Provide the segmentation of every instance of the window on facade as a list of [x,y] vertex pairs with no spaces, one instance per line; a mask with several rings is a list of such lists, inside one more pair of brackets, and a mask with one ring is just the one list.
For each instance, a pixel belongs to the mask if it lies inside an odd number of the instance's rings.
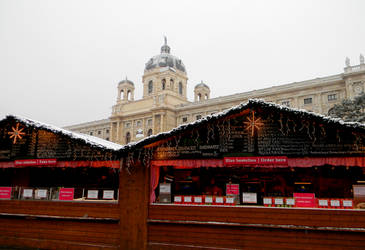
[[101,131],[98,131],[98,135],[101,135]]
[[187,122],[187,117],[183,117],[182,120],[183,123]]
[[153,80],[149,81],[148,86],[148,94],[152,93],[153,91],[153,81],[151,81]]
[[109,134],[109,129],[108,130],[107,128],[106,133]]
[[141,127],[142,126],[142,122],[140,121],[136,121],[136,127]]
[[149,129],[147,133],[147,136],[151,136],[153,133],[152,129]]
[[108,137],[106,138],[104,139],[108,141],[109,141],[109,137]]
[[174,90],[174,80],[172,79],[170,79],[170,86],[171,90]]
[[183,87],[182,82],[179,82],[179,94],[182,95],[183,93]]
[[125,128],[130,128],[131,124],[132,123],[129,122],[125,123]]
[[147,122],[147,126],[152,126],[152,119],[148,119]]
[[196,115],[196,120],[201,119],[203,117],[200,115]]
[[131,100],[131,92],[130,89],[127,93],[127,100]]
[[88,133],[91,135],[93,135],[93,132]]
[[121,90],[120,95],[122,100],[123,99],[124,101],[124,90]]
[[312,102],[312,98],[304,98],[304,104],[311,104]]
[[337,95],[335,94],[329,94],[328,97],[328,101],[332,101],[337,99]]
[[288,101],[282,101],[281,105],[285,106],[290,107],[290,102]]
[[205,94],[205,100],[208,100],[208,96],[209,95]]
[[131,137],[130,132],[127,132],[126,135],[126,144],[127,144],[131,141]]
[[166,80],[164,79],[162,79],[162,90],[165,90],[166,86]]

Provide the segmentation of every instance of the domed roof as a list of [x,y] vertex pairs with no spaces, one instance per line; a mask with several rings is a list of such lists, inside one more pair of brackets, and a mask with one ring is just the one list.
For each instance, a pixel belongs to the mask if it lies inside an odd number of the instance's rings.
[[186,70],[184,65],[182,61],[178,58],[170,54],[170,48],[167,44],[167,40],[165,36],[165,42],[163,46],[161,48],[161,52],[160,54],[153,57],[147,62],[145,66],[145,70],[149,70],[153,69],[157,67],[168,67],[176,69],[186,73]]
[[134,88],[134,83],[131,81],[127,79],[127,76],[124,80],[120,81],[118,85],[120,85],[126,83],[132,85]]
[[204,83],[203,82],[202,80],[200,83],[195,86],[195,88],[204,87],[210,89],[209,86]]

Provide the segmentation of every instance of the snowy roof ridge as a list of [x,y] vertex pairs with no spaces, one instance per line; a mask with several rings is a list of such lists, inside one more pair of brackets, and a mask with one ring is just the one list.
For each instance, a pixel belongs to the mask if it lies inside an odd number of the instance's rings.
[[89,145],[92,146],[110,150],[117,151],[123,148],[123,146],[100,138],[75,132],[70,131],[59,127],[41,122],[31,119],[24,117],[23,117],[16,115],[8,114],[5,118],[0,120],[0,122],[7,119],[13,119],[17,121],[25,124],[32,127],[40,129],[43,129],[54,133],[61,134],[70,138],[80,140]]
[[217,120],[225,116],[229,115],[234,114],[243,110],[247,108],[256,107],[268,108],[272,108],[302,116],[305,115],[309,116],[313,118],[319,119],[323,122],[329,124],[335,124],[349,128],[357,128],[361,129],[365,131],[365,124],[357,122],[346,122],[339,118],[334,118],[326,116],[312,112],[302,109],[291,108],[286,106],[281,105],[271,102],[267,102],[261,99],[249,99],[248,101],[232,107],[221,112],[206,116],[200,119],[190,123],[186,124],[182,124],[175,128],[169,131],[159,133],[145,138],[137,142],[133,142],[126,145],[120,151],[127,150],[131,150],[139,146],[143,146],[152,143],[156,141],[173,135],[184,130],[196,127],[196,126],[212,120]]

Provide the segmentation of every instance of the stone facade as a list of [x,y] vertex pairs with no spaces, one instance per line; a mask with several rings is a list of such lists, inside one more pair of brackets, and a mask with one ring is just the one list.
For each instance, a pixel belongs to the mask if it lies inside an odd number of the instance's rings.
[[194,89],[194,102],[188,101],[186,92],[188,79],[184,65],[181,60],[170,54],[170,49],[165,38],[165,43],[161,48],[161,53],[153,57],[147,62],[142,79],[143,85],[143,97],[139,100],[134,100],[134,83],[127,79],[121,81],[118,85],[117,101],[113,107],[111,116],[107,119],[64,127],[70,130],[95,136],[121,144],[136,141],[149,135],[167,131],[181,124],[191,122],[205,116],[219,112],[246,101],[251,98],[258,98],[288,106],[307,110],[322,114],[326,114],[333,105],[340,102],[345,98],[352,98],[365,91],[365,66],[363,56],[360,54],[360,65],[351,66],[347,57],[344,72],[338,74],[309,80],[241,93],[210,99],[210,87],[202,82],[196,85]]

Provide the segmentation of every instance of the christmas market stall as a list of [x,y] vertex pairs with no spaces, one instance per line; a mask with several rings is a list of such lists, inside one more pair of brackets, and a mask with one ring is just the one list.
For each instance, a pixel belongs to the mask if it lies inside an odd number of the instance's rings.
[[200,119],[193,123],[182,125],[172,131],[149,137],[137,143],[126,145],[121,151],[123,155],[123,166],[121,181],[124,196],[131,197],[121,213],[126,225],[130,225],[128,235],[121,231],[125,246],[129,248],[142,248],[161,249],[198,247],[203,248],[235,249],[242,248],[365,248],[365,240],[365,125],[358,123],[347,123],[302,110],[298,110],[259,100],[251,100],[229,110]]
[[120,239],[119,230],[119,206],[118,202],[120,161],[118,155],[118,150],[123,146],[94,137],[75,133],[25,118],[10,115],[0,121],[0,246],[25,246],[39,248],[78,248],[95,247],[118,248]]

